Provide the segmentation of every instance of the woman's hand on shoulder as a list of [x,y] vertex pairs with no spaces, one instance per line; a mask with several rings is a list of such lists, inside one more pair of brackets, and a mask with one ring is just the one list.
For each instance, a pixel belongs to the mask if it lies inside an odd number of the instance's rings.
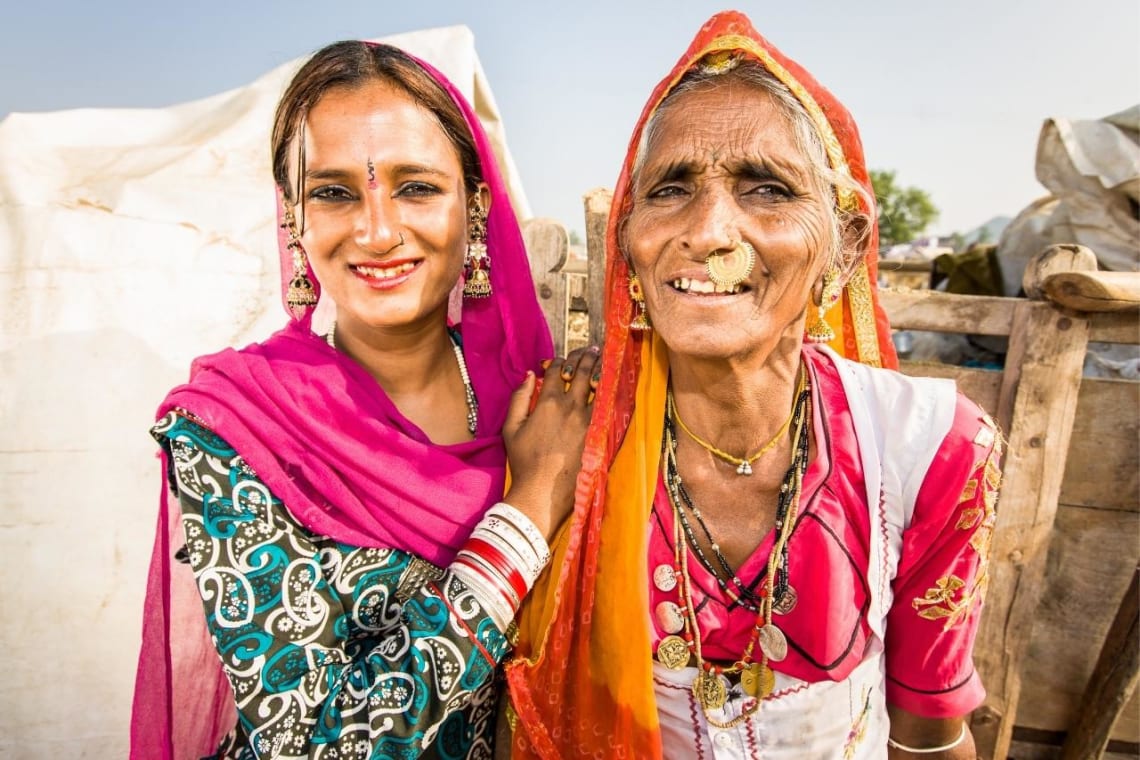
[[576,478],[580,468],[585,436],[591,417],[593,392],[600,376],[601,367],[598,348],[592,347],[573,351],[564,359],[555,359],[546,368],[539,391],[535,395],[536,377],[530,373],[513,395],[503,430],[503,434],[513,481],[504,500],[528,516],[548,540],[569,513],[573,505]]

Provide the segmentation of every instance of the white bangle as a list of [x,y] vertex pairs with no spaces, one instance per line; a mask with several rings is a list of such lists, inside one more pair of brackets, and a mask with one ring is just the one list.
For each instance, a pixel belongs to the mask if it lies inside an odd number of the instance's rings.
[[890,747],[914,754],[931,754],[946,751],[954,748],[961,744],[966,738],[968,729],[965,723],[963,723],[960,735],[952,741],[946,744],[939,746],[927,748],[914,748],[901,743],[888,736],[887,742]]
[[535,550],[544,565],[549,560],[550,552],[549,545],[542,534],[535,525],[531,519],[519,510],[506,502],[498,502],[487,511],[486,515],[490,517],[498,516],[502,518],[523,535]]

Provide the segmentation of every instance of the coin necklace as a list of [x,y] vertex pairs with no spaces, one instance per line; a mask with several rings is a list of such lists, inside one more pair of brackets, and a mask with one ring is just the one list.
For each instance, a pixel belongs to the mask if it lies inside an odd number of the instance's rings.
[[[805,387],[796,399],[793,426],[794,430],[792,462],[781,486],[777,512],[777,536],[768,562],[762,601],[752,635],[741,658],[730,666],[719,666],[703,659],[699,624],[692,598],[692,583],[689,575],[686,539],[682,525],[682,505],[673,483],[667,484],[674,515],[674,572],[679,579],[678,590],[684,617],[683,636],[672,634],[664,637],[658,645],[657,658],[668,668],[681,671],[694,656],[699,670],[692,684],[692,691],[710,725],[720,728],[739,726],[758,710],[761,702],[774,689],[775,675],[768,663],[782,661],[787,655],[787,638],[772,622],[773,602],[782,586],[787,589],[787,545],[796,517],[809,450],[808,421],[810,417],[810,391]],[[741,687],[754,700],[744,707],[741,714],[727,721],[722,721],[708,714],[725,706],[728,695],[724,674],[740,673]],[[675,455],[676,440],[668,423],[664,448],[667,460]],[[754,658],[756,647],[760,648],[759,659]]]
[[[476,434],[478,423],[478,416],[479,404],[472,385],[462,348],[461,339],[457,333],[449,328],[448,334],[458,365],[464,389],[467,412],[466,416],[467,422],[467,428],[472,437]],[[330,325],[329,331],[325,337],[327,345],[335,350],[337,348],[335,338],[336,324],[335,319]]]

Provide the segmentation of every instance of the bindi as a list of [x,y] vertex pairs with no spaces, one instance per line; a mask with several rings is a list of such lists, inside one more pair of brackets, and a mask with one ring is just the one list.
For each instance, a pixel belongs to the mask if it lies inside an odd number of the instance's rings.
[[368,188],[374,191],[377,187],[375,168],[374,163],[370,157],[367,161]]

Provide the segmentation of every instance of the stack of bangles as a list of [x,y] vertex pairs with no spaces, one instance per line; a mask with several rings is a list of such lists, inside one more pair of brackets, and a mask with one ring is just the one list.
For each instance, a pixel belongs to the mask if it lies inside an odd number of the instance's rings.
[[499,628],[504,633],[512,622],[523,600],[550,559],[549,546],[539,530],[527,516],[508,504],[501,502],[490,507],[450,566],[454,575],[472,590]]

